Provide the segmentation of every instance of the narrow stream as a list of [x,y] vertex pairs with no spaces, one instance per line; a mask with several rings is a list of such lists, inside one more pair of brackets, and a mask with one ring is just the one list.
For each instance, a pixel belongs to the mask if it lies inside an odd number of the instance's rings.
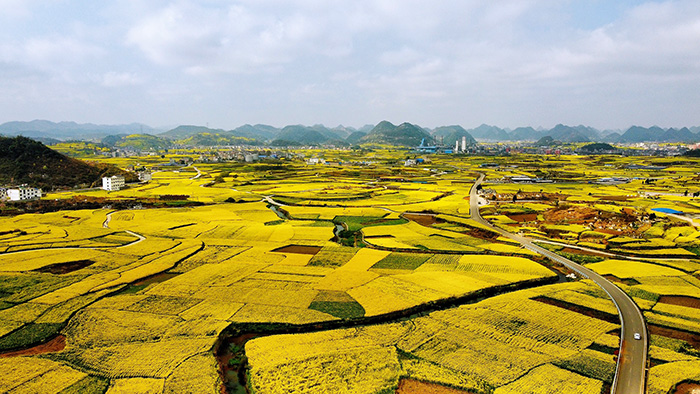
[[290,219],[278,206],[271,204],[268,203],[267,207],[275,213],[280,219],[284,220],[288,220]]

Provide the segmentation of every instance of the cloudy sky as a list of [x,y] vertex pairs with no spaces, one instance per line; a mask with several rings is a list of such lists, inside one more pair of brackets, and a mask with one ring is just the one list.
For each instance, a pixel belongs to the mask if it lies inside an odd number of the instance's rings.
[[700,1],[568,0],[353,0],[244,0],[240,1],[82,0],[0,0],[0,122],[39,119],[110,124],[140,122],[155,126],[193,124],[228,129],[247,123],[360,126],[385,120],[400,123],[406,121],[429,127],[452,124],[474,127],[484,123],[505,127],[571,125],[584,124],[599,128],[626,128],[631,125],[674,127],[700,125]]

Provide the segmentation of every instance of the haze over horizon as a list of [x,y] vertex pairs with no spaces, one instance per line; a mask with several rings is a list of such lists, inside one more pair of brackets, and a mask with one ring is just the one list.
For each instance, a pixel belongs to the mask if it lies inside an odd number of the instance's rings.
[[700,126],[700,47],[700,2],[688,0],[666,1],[485,1],[446,1],[435,4],[399,0],[350,2],[309,0],[179,1],[116,0],[108,3],[81,1],[0,0],[0,93],[0,122],[40,119],[102,124],[143,123],[157,127],[181,124],[207,125],[212,128],[231,129],[246,123],[347,125],[357,127],[386,119],[394,123],[409,122],[428,127],[457,124],[472,128],[484,123],[506,128],[525,126],[549,128],[557,124],[586,125],[601,129],[625,129],[632,125],[672,127]]

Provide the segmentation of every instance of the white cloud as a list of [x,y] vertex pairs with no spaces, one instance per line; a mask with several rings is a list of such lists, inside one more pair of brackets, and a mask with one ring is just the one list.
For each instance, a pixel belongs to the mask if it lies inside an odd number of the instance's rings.
[[70,37],[51,36],[53,37],[30,38],[22,46],[22,55],[24,60],[31,64],[41,68],[52,67],[56,65],[81,63],[90,58],[104,54],[103,50],[98,46]]
[[[509,115],[527,117],[519,103],[540,102],[550,104],[537,109],[541,117],[556,118],[558,113],[562,118],[570,117],[573,110],[564,109],[568,105],[587,117],[605,107],[619,109],[620,113],[646,115],[659,112],[657,108],[667,108],[654,99],[655,91],[661,89],[675,91],[686,96],[688,83],[700,84],[700,3],[688,0],[644,4],[630,10],[613,23],[589,31],[562,28],[554,24],[555,29],[544,37],[526,34],[532,13],[549,4],[531,2],[524,8],[510,2],[472,9],[470,22],[479,29],[460,27],[461,35],[451,32],[448,40],[441,40],[442,35],[437,32],[431,45],[412,40],[412,46],[386,51],[379,57],[387,68],[379,75],[367,76],[360,86],[371,91],[374,103],[383,103],[388,108],[394,105],[417,108],[442,101],[446,103],[457,101],[472,103],[477,96],[493,105],[489,111],[503,113],[502,108],[510,106]],[[645,91],[648,97],[640,100],[639,93]],[[409,56],[414,59],[405,62],[398,61]],[[635,102],[636,108],[631,108],[630,102]]]
[[98,79],[102,86],[109,87],[118,87],[138,85],[143,82],[142,78],[138,77],[135,73],[121,72],[110,71],[110,72],[105,73]]
[[[540,78],[565,78],[573,82],[589,83],[598,81],[607,83],[611,80],[632,80],[644,86],[661,82],[667,83],[669,79],[690,80],[700,81],[700,56],[698,50],[700,39],[700,4],[692,1],[677,1],[661,3],[648,3],[633,9],[622,18],[614,23],[585,33],[578,39],[553,49],[539,63],[541,71]],[[539,62],[534,58],[530,67]]]
[[[595,118],[599,111],[619,123],[635,116],[675,116],[690,118],[692,103],[697,103],[700,95],[700,2],[693,0],[648,1],[613,16],[594,15],[610,8],[605,1],[594,1],[584,7],[591,14],[580,24],[571,1],[547,0],[444,0],[432,3],[421,0],[236,0],[115,0],[106,4],[77,0],[69,12],[61,13],[63,2],[44,3],[0,0],[0,11],[16,5],[27,20],[0,25],[0,31],[6,38],[0,45],[0,71],[36,91],[43,80],[50,88],[123,87],[119,89],[95,89],[106,94],[128,94],[130,88],[143,94],[143,100],[159,103],[163,114],[175,114],[177,105],[188,113],[217,111],[206,106],[220,101],[222,108],[260,109],[257,121],[285,123],[285,119],[311,119],[321,113],[343,116],[332,123],[365,123],[364,114],[380,117],[384,111],[397,118],[421,114],[432,123],[441,123],[435,118],[446,117],[454,123],[475,118],[507,126],[539,118],[541,123],[567,122],[568,118]],[[670,114],[658,91],[669,97],[684,97]],[[190,107],[195,91],[202,108]],[[228,109],[217,116],[226,120]],[[167,118],[157,123],[172,123]]]
[[181,67],[192,73],[220,72],[247,73],[270,69],[298,58],[320,54],[326,56],[346,56],[352,49],[351,43],[340,35],[334,34],[323,19],[300,12],[275,13],[261,7],[237,5],[223,8],[206,7],[195,3],[180,2],[170,5],[139,21],[128,33],[127,42],[138,47],[148,58],[159,64]]
[[0,18],[25,18],[31,15],[30,4],[33,1],[27,0],[0,0]]

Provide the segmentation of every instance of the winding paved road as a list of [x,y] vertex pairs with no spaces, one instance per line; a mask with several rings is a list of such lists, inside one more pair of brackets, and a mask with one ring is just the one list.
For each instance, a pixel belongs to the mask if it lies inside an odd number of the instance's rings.
[[[640,394],[645,393],[648,335],[645,322],[642,313],[632,299],[618,287],[597,273],[557,254],[536,245],[530,240],[494,226],[482,218],[479,212],[479,202],[477,192],[477,188],[485,178],[485,174],[481,174],[470,190],[470,213],[472,219],[493,229],[503,235],[520,243],[526,248],[564,265],[581,275],[592,280],[599,286],[606,291],[617,307],[622,325],[620,349],[615,377],[611,390],[612,394]],[[642,337],[638,340],[634,339],[635,332]]]

